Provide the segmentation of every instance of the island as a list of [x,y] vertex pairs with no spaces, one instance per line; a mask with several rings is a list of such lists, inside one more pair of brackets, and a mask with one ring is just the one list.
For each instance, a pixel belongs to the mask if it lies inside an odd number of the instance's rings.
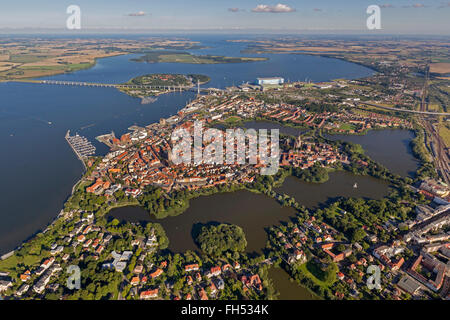
[[178,53],[184,50],[206,48],[197,42],[185,39],[173,39],[157,37],[138,39],[122,39],[100,38],[94,39],[50,38],[34,38],[23,37],[19,38],[3,38],[0,42],[0,81],[6,81],[37,78],[71,72],[89,68],[95,65],[97,59],[127,54],[136,53],[142,54],[156,50],[173,50]]
[[195,55],[187,52],[171,51],[152,51],[154,52],[149,52],[139,58],[135,58],[131,59],[132,61],[152,63],[166,62],[167,63],[178,63],[201,64],[210,64],[233,63],[241,63],[252,62],[265,61],[269,58],[259,57],[231,57],[211,55]]
[[148,74],[146,75],[138,76],[121,85],[117,86],[119,90],[133,97],[136,97],[144,99],[151,96],[156,96],[174,91],[181,91],[193,88],[195,86],[204,84],[210,81],[209,77],[205,75],[193,74],[184,75],[182,74]]
[[241,227],[234,225],[221,224],[217,225],[203,226],[200,231],[196,239],[202,251],[203,251],[210,255],[220,256],[227,252],[233,253],[234,252],[243,252],[247,244],[244,232]]

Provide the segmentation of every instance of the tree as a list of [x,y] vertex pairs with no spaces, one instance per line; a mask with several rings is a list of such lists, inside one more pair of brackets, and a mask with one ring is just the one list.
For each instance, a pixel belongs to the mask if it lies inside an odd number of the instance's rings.
[[228,251],[235,252],[240,251],[244,251],[247,244],[244,232],[239,226],[226,224],[221,224],[217,226],[203,226],[196,240],[200,246],[201,250],[208,254],[217,256],[223,253]]
[[352,242],[358,242],[364,239],[366,235],[366,234],[363,229],[359,228],[354,228],[351,237]]

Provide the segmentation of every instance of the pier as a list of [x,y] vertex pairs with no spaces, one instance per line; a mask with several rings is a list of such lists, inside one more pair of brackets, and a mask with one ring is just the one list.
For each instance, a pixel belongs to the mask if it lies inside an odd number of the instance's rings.
[[87,170],[86,163],[85,165],[85,160],[89,156],[91,156],[95,154],[96,148],[84,137],[77,134],[74,136],[70,136],[70,130],[68,130],[65,137],[66,140],[69,144],[77,156],[82,162],[85,169]]

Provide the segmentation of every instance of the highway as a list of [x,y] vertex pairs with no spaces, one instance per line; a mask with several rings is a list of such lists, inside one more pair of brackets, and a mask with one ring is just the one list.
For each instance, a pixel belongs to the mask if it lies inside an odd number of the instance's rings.
[[366,102],[355,102],[355,105],[366,105],[373,106],[379,108],[395,111],[399,112],[403,112],[419,114],[426,115],[435,115],[446,116],[450,116],[450,113],[433,112],[425,111],[410,110],[406,109],[402,109],[384,106],[372,103]]

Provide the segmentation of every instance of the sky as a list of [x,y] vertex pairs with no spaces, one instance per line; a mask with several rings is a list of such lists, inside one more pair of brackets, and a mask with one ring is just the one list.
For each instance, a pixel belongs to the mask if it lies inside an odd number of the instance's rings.
[[[66,29],[66,21],[69,16],[66,12],[68,5],[78,5],[81,10],[81,31],[122,31],[133,32],[142,31],[157,32],[162,30],[187,31],[205,31],[266,32],[281,33],[291,31],[301,31],[323,33],[338,33],[342,32],[400,34],[427,34],[450,35],[450,1],[436,0],[388,0],[381,2],[374,0],[280,0],[276,1],[256,0],[125,0],[2,0],[0,6],[0,31],[7,32],[22,29],[33,31],[45,30],[48,32]],[[381,30],[367,30],[366,21],[369,15],[366,10],[369,5],[378,5],[381,9]]]

